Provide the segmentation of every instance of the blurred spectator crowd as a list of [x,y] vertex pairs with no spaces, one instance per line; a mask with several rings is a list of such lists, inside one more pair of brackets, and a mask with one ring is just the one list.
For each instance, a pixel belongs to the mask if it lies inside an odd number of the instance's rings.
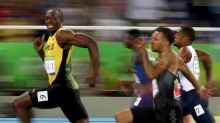
[[[165,25],[168,26],[176,26],[182,24],[186,24],[194,26],[220,26],[220,21],[218,21],[220,17],[220,1],[216,0],[61,0],[1,0],[0,9],[0,25],[44,25],[44,17],[45,11],[51,8],[60,8],[63,10],[65,19],[64,24],[77,26],[84,25],[111,25],[118,26],[116,25],[124,26],[122,25],[151,26]],[[0,41],[28,41],[32,40],[33,36],[39,35],[39,30],[38,32],[31,30],[23,30],[19,31],[13,30],[1,30],[0,37]],[[118,33],[117,31],[115,32],[110,32],[113,34],[110,36],[106,36],[100,40],[108,40],[109,37],[115,37],[117,40],[118,35],[113,33]],[[100,31],[95,33],[96,36],[103,35]]]

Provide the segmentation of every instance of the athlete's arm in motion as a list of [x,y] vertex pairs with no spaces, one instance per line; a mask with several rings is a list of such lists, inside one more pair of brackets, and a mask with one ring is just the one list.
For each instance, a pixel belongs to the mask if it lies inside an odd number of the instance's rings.
[[68,48],[69,45],[73,45],[84,48],[88,48],[90,56],[92,63],[92,75],[88,78],[87,79],[88,82],[90,87],[94,87],[98,78],[99,74],[99,63],[100,65],[99,55],[98,46],[95,40],[87,35],[82,33],[75,33],[74,35],[74,32],[70,30],[62,30],[56,33],[56,38],[59,43],[60,46],[63,46],[63,48]]
[[211,78],[212,72],[212,60],[210,56],[207,52],[204,51],[199,49],[195,49],[196,52],[199,59],[199,61],[201,61],[202,62],[205,69],[206,75],[207,84],[210,82],[212,82],[212,76]]
[[213,90],[202,88],[202,87],[199,83],[198,81],[190,70],[184,62],[179,56],[178,58],[178,70],[182,72],[185,77],[192,83],[196,90],[199,94],[202,100],[203,99],[207,99],[212,93],[211,91]]
[[168,67],[171,62],[169,61],[171,60],[170,57],[169,57],[164,53],[161,54],[159,59],[154,63],[153,63],[149,60],[148,55],[146,52],[146,50],[142,50],[140,53],[142,60],[143,65],[146,73],[149,78],[150,80],[151,78],[151,80],[155,78],[163,71],[167,70]]
[[178,57],[178,70],[182,72],[185,77],[191,82],[197,91],[199,91],[201,87],[198,81],[190,70],[182,59],[183,58]]
[[44,61],[44,49],[43,51],[44,44],[44,40],[45,36],[44,34],[41,38],[35,41],[34,42],[34,47],[37,52],[43,61]]
[[[136,44],[135,47],[136,50],[139,54],[143,65],[146,73],[149,79],[155,79],[155,77],[156,77],[163,72],[163,71],[168,70],[169,66],[171,69],[170,70],[170,72],[174,73],[175,72],[171,70],[172,68],[170,66],[170,64],[172,64],[174,60],[169,58],[175,58],[174,54],[169,53],[165,52],[161,53],[158,59],[155,63],[152,63],[149,58],[147,52],[146,54],[147,50],[146,52],[144,45],[138,44]],[[143,40],[145,39],[140,39]],[[175,68],[174,69],[175,71]]]

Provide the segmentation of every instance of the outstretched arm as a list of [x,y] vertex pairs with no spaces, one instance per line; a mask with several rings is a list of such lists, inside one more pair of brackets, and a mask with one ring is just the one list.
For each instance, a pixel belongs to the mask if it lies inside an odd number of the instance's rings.
[[198,60],[202,62],[205,69],[206,75],[206,79],[208,83],[212,81],[211,74],[212,76],[212,60],[210,56],[207,52],[197,49],[195,49],[198,57],[200,59]]
[[73,45],[84,48],[88,48],[88,49],[92,63],[92,72],[93,70],[91,77],[88,78],[89,84],[91,87],[95,86],[96,82],[98,78],[99,72],[99,64],[100,66],[99,54],[97,42],[92,38],[85,34],[81,33],[75,33],[75,35],[72,31],[68,30],[64,30],[57,32],[57,33],[56,37],[59,42],[61,46],[64,45]]

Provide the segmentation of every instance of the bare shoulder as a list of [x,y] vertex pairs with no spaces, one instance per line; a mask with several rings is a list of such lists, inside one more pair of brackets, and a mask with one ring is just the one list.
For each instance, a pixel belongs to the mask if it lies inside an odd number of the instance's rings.
[[159,63],[161,65],[167,66],[168,67],[171,63],[172,65],[172,60],[175,58],[173,53],[169,51],[164,51],[166,52],[161,53],[161,56],[160,54],[158,61],[157,59],[157,63]]
[[177,58],[177,53],[176,55],[175,51],[171,50],[168,51],[163,54],[163,59],[167,61],[167,64],[171,65],[176,64],[178,59]]
[[71,36],[75,35],[73,31],[71,30],[61,30],[56,33],[56,37],[59,38],[70,36]]
[[75,33],[75,38],[78,39],[84,39],[84,40],[88,39],[92,39],[93,38],[88,35],[80,32],[76,32],[78,33]]
[[183,60],[186,64],[187,63],[190,61],[192,55],[189,49],[190,48],[184,47],[182,47],[179,51],[179,55]]
[[73,40],[75,34],[74,33],[72,30],[61,30],[56,33],[56,37],[57,41],[62,43],[62,42],[66,41],[70,41]]
[[175,59],[177,56],[176,52],[172,50],[168,50],[170,51],[167,51],[163,53],[162,54],[161,56],[165,59],[170,60],[171,60]]

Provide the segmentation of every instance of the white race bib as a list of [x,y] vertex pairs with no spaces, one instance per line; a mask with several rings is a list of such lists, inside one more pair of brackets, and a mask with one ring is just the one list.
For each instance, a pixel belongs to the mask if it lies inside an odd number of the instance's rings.
[[134,106],[138,106],[138,105],[140,102],[142,98],[140,97],[138,97],[134,103]]
[[197,116],[199,116],[205,113],[205,112],[201,105],[200,104],[194,107],[194,109],[195,111]]
[[45,57],[44,64],[44,66],[47,72],[47,74],[51,75],[55,75],[55,62],[53,57]]
[[48,101],[48,92],[46,91],[39,91],[38,93],[37,91],[37,96],[38,102]]

